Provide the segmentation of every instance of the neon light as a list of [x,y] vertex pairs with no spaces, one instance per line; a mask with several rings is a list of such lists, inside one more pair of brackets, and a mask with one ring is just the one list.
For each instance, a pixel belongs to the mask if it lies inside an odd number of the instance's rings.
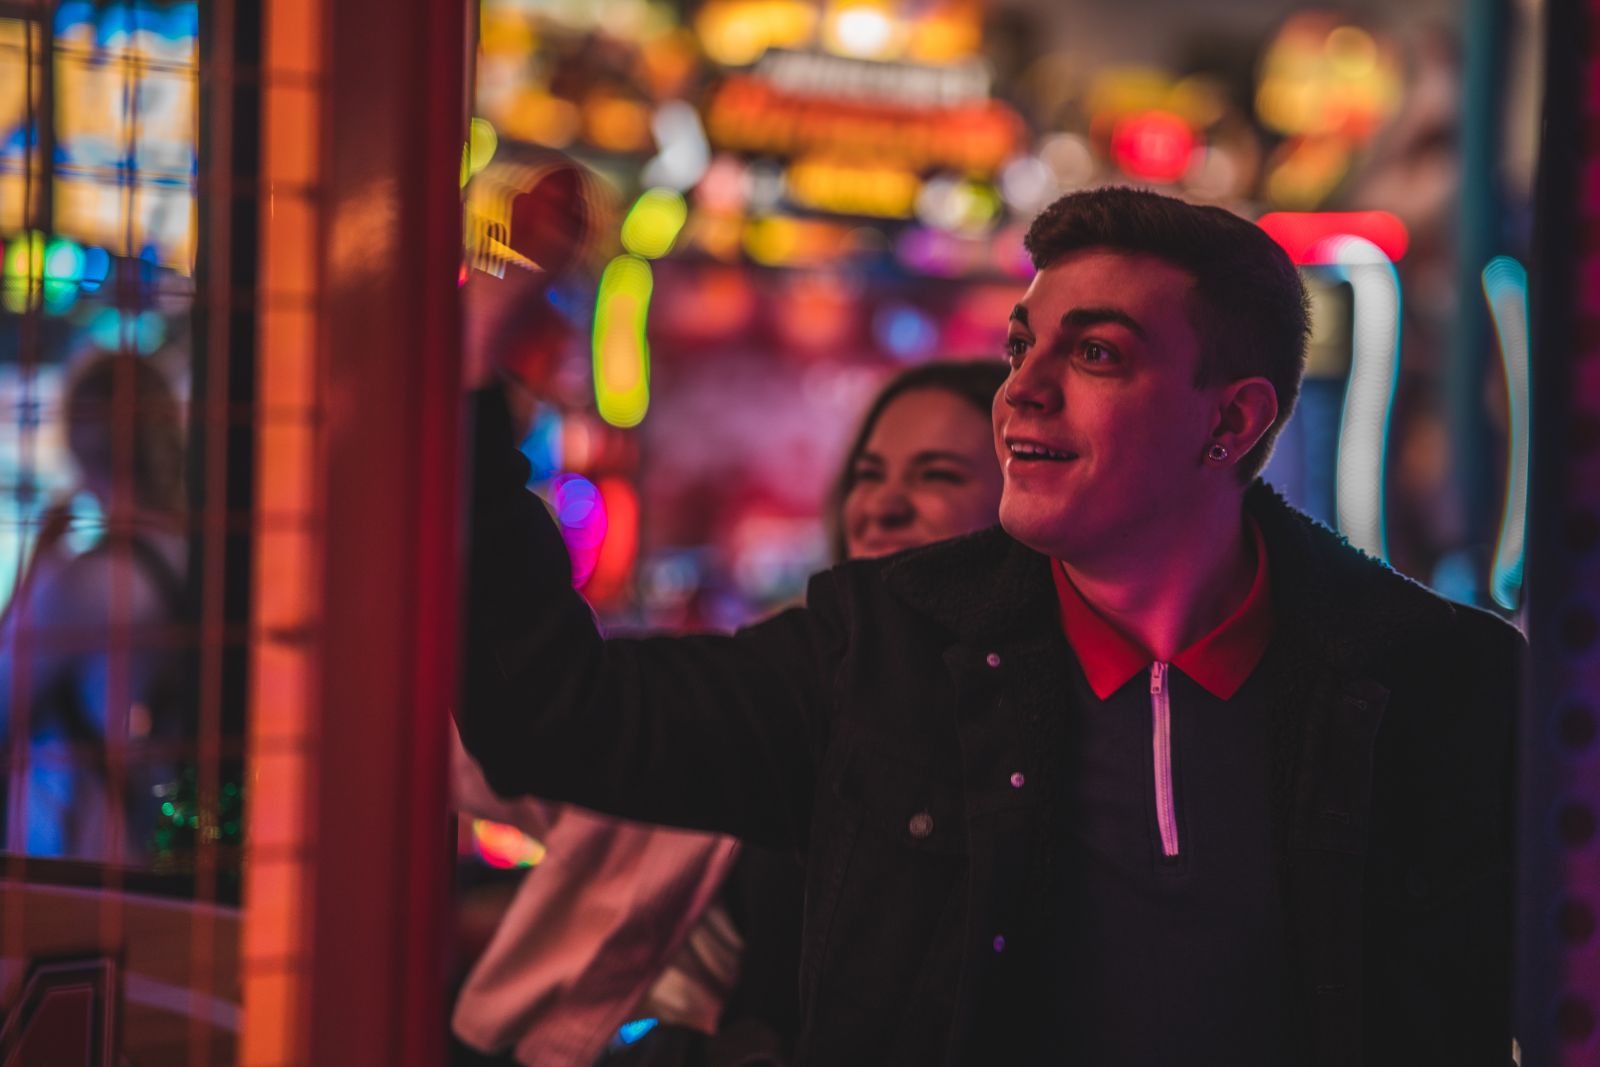
[[628,251],[647,259],[654,259],[666,254],[672,247],[683,227],[687,217],[687,209],[684,199],[677,191],[666,188],[653,188],[642,193],[629,212],[621,227],[621,242]]
[[915,173],[899,167],[860,165],[807,157],[794,162],[788,169],[785,176],[790,197],[797,205],[831,213],[887,218],[908,218],[913,212],[921,182]]
[[710,0],[696,14],[695,27],[701,45],[712,60],[723,66],[742,66],[755,62],[770,48],[807,46],[813,42],[819,15],[816,5],[807,0]]
[[77,243],[62,237],[47,238],[37,230],[16,236],[6,244],[3,256],[3,290],[0,301],[7,310],[20,313],[41,306],[50,314],[64,314],[76,302],[85,265],[85,253]]
[[831,50],[844,55],[872,59],[887,58],[895,49],[899,29],[887,6],[879,0],[856,0],[836,4],[825,18],[823,36],[825,45]]
[[1526,523],[1530,443],[1530,354],[1527,274],[1523,266],[1511,257],[1501,256],[1489,261],[1482,273],[1482,284],[1499,344],[1509,398],[1509,450],[1504,508],[1491,568],[1490,591],[1495,602],[1509,610],[1516,609],[1523,578],[1526,549]]
[[535,866],[542,861],[546,853],[545,846],[512,826],[485,820],[472,820],[472,833],[474,848],[481,859],[490,866],[503,869],[523,868]]
[[1018,112],[1000,100],[979,100],[941,106],[901,106],[796,94],[750,75],[734,75],[721,80],[707,104],[705,130],[713,147],[757,156],[794,157],[806,155],[898,167],[912,171],[943,170],[976,175],[992,175],[1027,145],[1026,126]]
[[906,305],[889,305],[879,310],[874,316],[872,325],[875,340],[895,358],[908,363],[928,357],[937,346],[939,338],[938,328],[930,317],[917,308]]
[[645,1018],[627,1022],[620,1027],[616,1038],[624,1045],[633,1045],[652,1030],[659,1024],[659,1020],[655,1018]]
[[83,266],[79,284],[84,291],[92,292],[97,291],[107,278],[110,268],[110,256],[105,250],[91,245],[83,249]]
[[1183,176],[1189,165],[1195,137],[1187,122],[1176,115],[1161,111],[1149,111],[1120,120],[1112,134],[1110,147],[1113,159],[1130,176],[1157,182],[1172,182]]
[[604,539],[599,544],[592,573],[585,587],[585,594],[592,602],[603,603],[622,590],[636,562],[639,542],[639,506],[637,494],[632,486],[622,478],[613,477],[600,480],[598,487],[606,518]]
[[1260,217],[1256,223],[1283,248],[1297,265],[1326,265],[1326,261],[1319,258],[1331,238],[1345,235],[1363,238],[1380,249],[1391,262],[1400,262],[1409,246],[1409,234],[1403,222],[1391,213],[1383,211],[1356,212],[1271,212]]
[[167,323],[161,313],[151,310],[141,312],[123,311],[113,307],[101,307],[86,324],[86,332],[96,345],[104,349],[149,354],[154,353],[166,339]]
[[497,133],[493,125],[485,118],[475,117],[470,120],[468,141],[464,147],[462,165],[461,184],[464,188],[470,179],[484,169],[492,161],[499,143]]
[[649,406],[649,353],[645,330],[654,277],[646,260],[626,254],[613,259],[604,270],[598,290],[592,340],[594,388],[599,415],[609,424],[626,429],[640,424]]
[[536,409],[532,423],[519,449],[531,465],[530,482],[543,482],[551,478],[564,465],[562,444],[564,420],[557,409],[541,404]]
[[550,502],[556,513],[571,561],[574,588],[582,588],[589,580],[595,569],[608,529],[608,518],[604,500],[595,484],[577,474],[562,474],[551,482]]
[[641,183],[651,186],[667,186],[681,191],[694,186],[706,174],[711,162],[710,148],[698,112],[693,105],[681,100],[670,100],[661,104],[652,119],[652,132],[659,149],[658,154],[647,163],[640,176]]
[[3,301],[6,309],[15,312],[23,312],[37,305],[43,273],[45,240],[42,233],[32,231],[17,236],[8,241],[5,248]]
[[1401,293],[1394,265],[1379,247],[1364,238],[1346,235],[1332,238],[1315,252],[1338,279],[1349,282],[1353,289],[1352,364],[1346,390],[1339,435],[1335,490],[1338,528],[1352,544],[1371,555],[1387,561],[1384,509],[1384,473],[1389,423],[1400,366],[1399,350]]

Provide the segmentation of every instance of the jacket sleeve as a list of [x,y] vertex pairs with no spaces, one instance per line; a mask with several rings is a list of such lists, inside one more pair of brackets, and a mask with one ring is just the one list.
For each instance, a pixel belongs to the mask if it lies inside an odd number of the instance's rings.
[[734,635],[604,639],[583,597],[570,587],[570,564],[559,531],[540,501],[524,489],[527,467],[513,446],[509,417],[497,389],[477,393],[461,697],[456,713],[461,737],[495,791],[504,796],[530,793],[633,819],[730,834],[772,846],[795,847],[805,838],[817,759],[825,739],[828,695],[842,640],[828,575],[813,580],[808,607],[792,609]]

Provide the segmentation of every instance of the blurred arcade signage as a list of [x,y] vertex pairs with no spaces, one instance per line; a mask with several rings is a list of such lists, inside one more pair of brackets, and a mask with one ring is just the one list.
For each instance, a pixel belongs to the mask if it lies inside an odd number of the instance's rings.
[[[57,237],[188,274],[192,271],[195,242],[198,7],[194,2],[129,2],[105,4],[70,0],[37,8],[50,18],[0,17],[0,232],[16,233],[45,222]],[[46,98],[43,60],[47,29],[53,65]],[[49,186],[42,180],[47,171],[42,152],[50,145]]]
[[789,160],[786,174],[789,197],[805,208],[843,214],[903,218],[912,216],[924,173],[946,171],[969,177],[991,177],[1028,143],[1027,125],[1011,107],[990,97],[987,73],[976,61],[940,67],[870,61],[830,55],[779,50],[767,52],[750,72],[730,74],[712,91],[705,108],[705,130],[714,149]]

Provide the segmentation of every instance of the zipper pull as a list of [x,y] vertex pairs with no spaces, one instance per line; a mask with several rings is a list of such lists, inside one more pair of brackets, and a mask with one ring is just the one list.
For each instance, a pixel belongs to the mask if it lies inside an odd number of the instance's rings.
[[1153,696],[1161,693],[1164,687],[1167,664],[1159,661],[1152,664],[1151,671],[1151,680],[1150,691]]

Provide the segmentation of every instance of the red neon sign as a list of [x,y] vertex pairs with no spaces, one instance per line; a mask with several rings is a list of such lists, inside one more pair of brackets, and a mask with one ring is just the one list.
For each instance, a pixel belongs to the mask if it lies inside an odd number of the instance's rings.
[[1409,234],[1403,222],[1393,214],[1382,211],[1320,212],[1311,213],[1279,212],[1269,213],[1256,220],[1262,229],[1283,247],[1296,265],[1316,265],[1326,262],[1318,247],[1330,238],[1341,236],[1356,236],[1371,242],[1393,262],[1399,262],[1408,248]]

